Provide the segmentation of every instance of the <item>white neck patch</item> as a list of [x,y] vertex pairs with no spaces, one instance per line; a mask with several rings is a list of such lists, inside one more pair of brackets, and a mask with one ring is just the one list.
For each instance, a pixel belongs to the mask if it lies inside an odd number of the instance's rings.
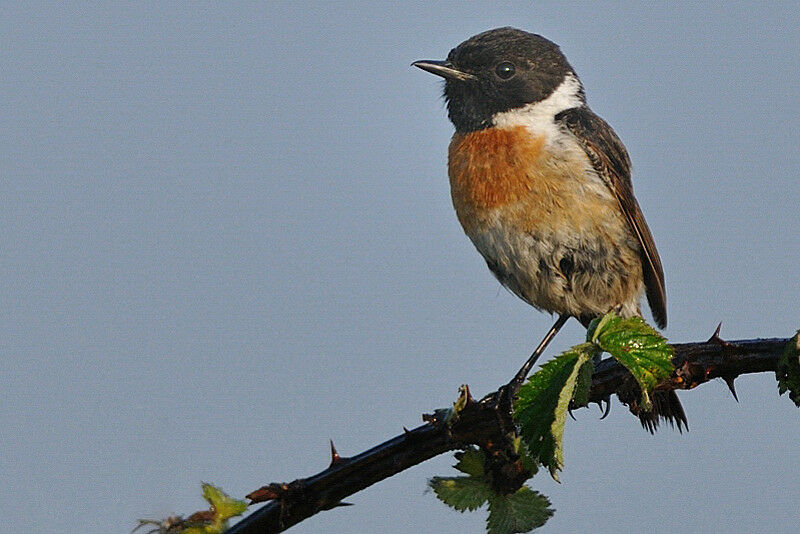
[[582,88],[580,80],[571,72],[565,78],[563,82],[544,100],[526,105],[520,108],[495,114],[492,118],[493,126],[502,129],[507,129],[523,125],[535,134],[555,133],[556,127],[554,120],[555,115],[565,110],[586,105],[581,96]]

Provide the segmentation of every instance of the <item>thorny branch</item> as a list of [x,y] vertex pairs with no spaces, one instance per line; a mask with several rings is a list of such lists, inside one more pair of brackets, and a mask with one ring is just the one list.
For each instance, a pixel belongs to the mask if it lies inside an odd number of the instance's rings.
[[[446,422],[435,416],[425,416],[426,423],[353,457],[341,457],[331,443],[332,457],[330,466],[316,475],[288,483],[274,483],[252,492],[248,497],[254,502],[270,502],[227,530],[225,534],[263,534],[280,532],[321,511],[344,505],[343,499],[384,479],[447,451],[461,449],[471,444],[480,446],[496,459],[497,491],[515,491],[528,477],[507,441],[513,423],[507,402],[502,402],[500,391],[496,391],[475,402],[465,389],[466,406],[452,419]],[[659,390],[691,389],[714,378],[723,378],[736,397],[733,380],[744,374],[776,371],[783,351],[789,340],[779,338],[732,341],[724,341],[718,337],[718,330],[707,342],[674,344],[676,370],[671,377],[657,386]],[[606,359],[597,365],[590,390],[590,401],[599,404],[626,387],[630,376],[625,368],[612,359]]]

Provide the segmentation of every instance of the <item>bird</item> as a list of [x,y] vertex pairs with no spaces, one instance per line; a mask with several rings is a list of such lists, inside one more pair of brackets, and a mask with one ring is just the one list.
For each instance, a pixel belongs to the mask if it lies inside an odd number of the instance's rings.
[[[640,301],[644,293],[656,324],[663,329],[668,324],[663,267],[653,238],[634,194],[631,179],[631,162],[626,149],[610,125],[588,107],[583,84],[558,45],[540,35],[505,26],[474,35],[451,50],[445,60],[418,60],[411,65],[443,78],[447,114],[455,129],[448,150],[448,172],[453,206],[461,226],[499,282],[518,297],[535,308],[559,316],[518,376],[520,384],[537,358],[569,318],[576,318],[585,328],[595,318],[612,311],[624,317],[641,316]],[[654,393],[652,412],[633,407],[645,428],[653,432],[661,420],[689,429],[684,411],[674,391]]]

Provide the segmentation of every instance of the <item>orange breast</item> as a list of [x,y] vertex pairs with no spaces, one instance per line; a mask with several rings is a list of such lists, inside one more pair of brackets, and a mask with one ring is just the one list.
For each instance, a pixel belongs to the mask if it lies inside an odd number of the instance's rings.
[[462,226],[469,236],[498,224],[497,217],[521,230],[547,232],[553,229],[568,228],[578,231],[621,217],[610,193],[596,178],[592,179],[587,172],[588,161],[581,149],[570,150],[563,148],[557,157],[546,147],[544,136],[534,135],[523,126],[506,129],[490,128],[465,134],[455,134],[450,144],[448,165],[453,203]]
[[489,209],[519,200],[529,192],[534,185],[529,178],[527,170],[536,167],[541,157],[545,140],[543,136],[533,136],[522,126],[511,129],[490,128],[464,134],[455,134],[450,144],[448,166],[453,198],[457,208]]

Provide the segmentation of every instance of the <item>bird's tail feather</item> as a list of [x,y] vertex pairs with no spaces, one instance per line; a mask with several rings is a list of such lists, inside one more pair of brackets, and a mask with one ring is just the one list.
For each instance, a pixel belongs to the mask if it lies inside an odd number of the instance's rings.
[[651,434],[657,430],[661,421],[665,421],[682,433],[684,429],[688,431],[688,422],[682,406],[675,391],[671,390],[667,391],[657,391],[653,393],[652,398],[653,409],[650,411],[639,410],[638,416],[643,427],[648,430]]
[[679,431],[688,430],[688,423],[685,413],[676,393],[674,390],[652,392],[652,410],[647,411],[640,405],[641,391],[636,385],[631,383],[631,387],[625,388],[618,392],[618,396],[623,403],[627,405],[630,411],[638,417],[643,427],[652,434],[658,429],[661,422],[666,422]]

